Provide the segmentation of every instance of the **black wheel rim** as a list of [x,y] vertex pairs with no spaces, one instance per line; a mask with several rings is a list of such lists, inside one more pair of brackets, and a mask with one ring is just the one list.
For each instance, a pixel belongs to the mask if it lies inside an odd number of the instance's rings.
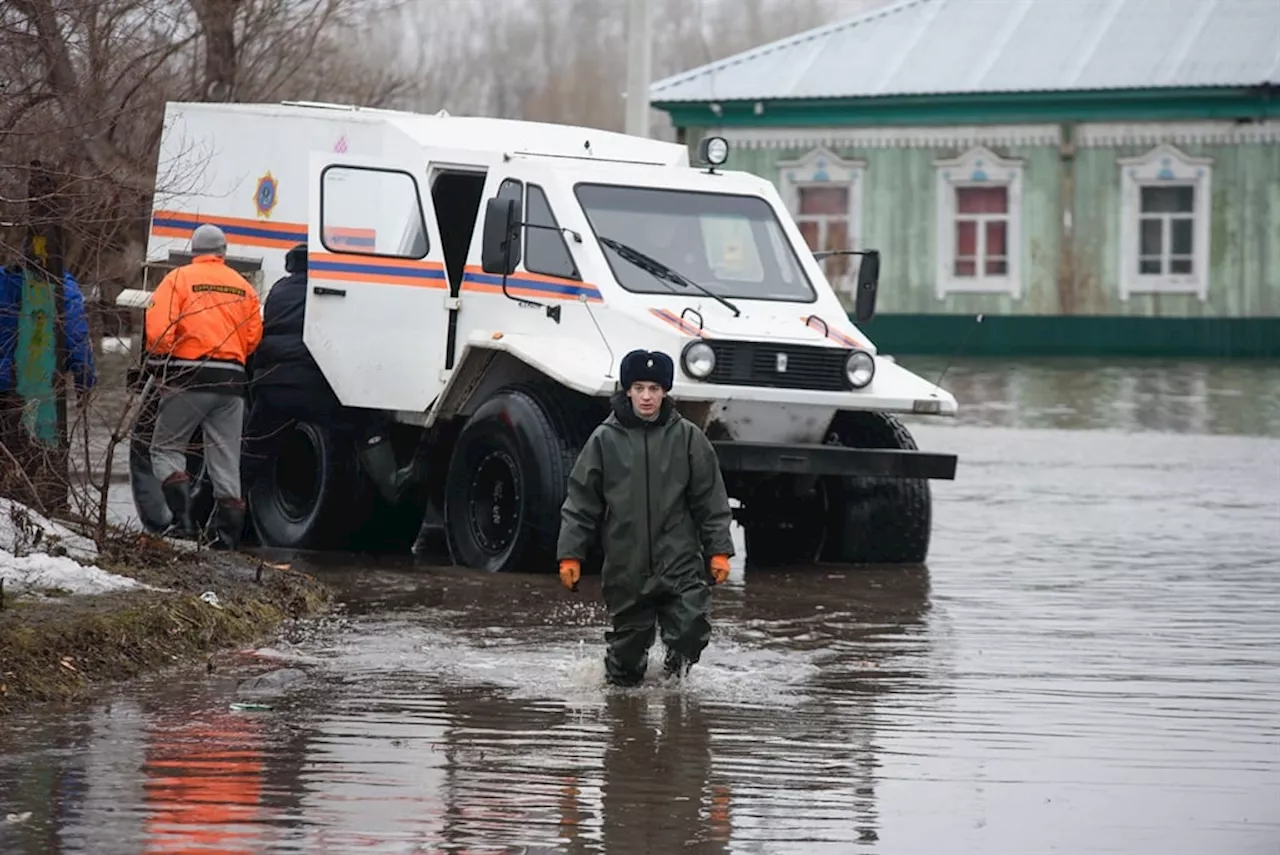
[[276,500],[283,515],[292,522],[299,522],[305,519],[318,500],[320,487],[319,466],[319,453],[310,434],[294,428],[282,441],[275,461],[274,472]]
[[500,554],[511,546],[519,530],[521,501],[519,473],[515,460],[503,450],[492,450],[482,456],[473,468],[467,491],[467,519],[470,531],[477,545],[490,556]]

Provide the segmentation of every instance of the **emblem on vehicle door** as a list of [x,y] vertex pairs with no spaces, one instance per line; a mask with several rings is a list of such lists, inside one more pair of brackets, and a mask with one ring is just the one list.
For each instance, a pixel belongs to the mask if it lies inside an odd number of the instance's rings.
[[776,373],[785,373],[787,369],[788,358],[786,353],[776,353]]

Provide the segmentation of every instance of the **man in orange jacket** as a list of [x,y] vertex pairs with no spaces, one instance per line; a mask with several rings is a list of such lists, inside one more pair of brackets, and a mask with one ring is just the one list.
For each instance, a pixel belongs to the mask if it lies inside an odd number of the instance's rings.
[[716,451],[702,430],[679,414],[667,395],[673,386],[674,364],[666,353],[635,350],[624,356],[620,368],[622,389],[612,398],[612,412],[588,439],[570,474],[557,545],[561,580],[571,590],[578,583],[582,563],[598,542],[603,546],[602,589],[613,627],[607,632],[606,674],[610,684],[626,687],[642,682],[647,668],[647,655],[659,626],[667,650],[664,667],[667,677],[680,677],[698,661],[710,638],[710,586],[727,580],[734,548],[731,537],[732,514]]
[[198,227],[191,237],[192,262],[169,272],[156,289],[145,319],[146,347],[160,370],[161,398],[152,444],[152,465],[174,519],[173,530],[191,536],[198,534],[191,516],[190,477],[186,470],[185,449],[197,426],[203,429],[204,454],[217,504],[214,527],[222,547],[235,549],[244,523],[245,506],[241,496],[240,461],[246,379],[245,363],[263,338],[260,302],[252,285],[225,263],[226,239],[220,228],[207,224]]

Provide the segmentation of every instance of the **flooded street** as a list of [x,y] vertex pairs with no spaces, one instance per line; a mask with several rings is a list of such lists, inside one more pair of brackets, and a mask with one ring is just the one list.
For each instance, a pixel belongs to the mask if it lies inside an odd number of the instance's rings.
[[[744,572],[741,537],[730,582],[715,591],[712,645],[684,685],[663,686],[658,647],[641,690],[605,690],[601,659],[605,621],[596,577],[569,594],[555,577],[490,577],[413,562],[343,556],[282,556],[344,590],[342,617],[306,627],[228,668],[149,679],[69,714],[0,719],[0,821],[0,853],[282,852],[937,853],[1119,853],[1257,855],[1280,854],[1280,367],[1236,364],[966,363],[952,365],[943,382],[960,400],[962,417],[954,423],[910,422],[919,446],[960,455],[955,482],[934,482],[934,534],[927,571],[828,566]],[[258,696],[239,690],[244,678],[285,666],[303,671],[297,680]],[[932,380],[943,364],[903,360]],[[271,710],[231,711],[242,700],[262,700]]]

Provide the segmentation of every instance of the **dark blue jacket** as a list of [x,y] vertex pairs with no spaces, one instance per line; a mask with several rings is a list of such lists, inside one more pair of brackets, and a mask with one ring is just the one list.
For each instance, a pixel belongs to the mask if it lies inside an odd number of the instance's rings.
[[290,274],[275,283],[270,290],[264,303],[263,316],[263,338],[250,363],[251,381],[254,396],[271,404],[289,402],[287,409],[321,413],[340,406],[335,395],[303,341],[307,287],[306,246],[299,246],[288,252],[286,267]]
[[[64,302],[67,360],[62,369],[73,374],[76,387],[83,392],[96,384],[95,366],[83,296],[75,278],[68,272],[64,278]],[[18,318],[22,295],[23,273],[20,267],[0,268],[0,392],[11,392],[16,386],[16,353],[19,330]]]

